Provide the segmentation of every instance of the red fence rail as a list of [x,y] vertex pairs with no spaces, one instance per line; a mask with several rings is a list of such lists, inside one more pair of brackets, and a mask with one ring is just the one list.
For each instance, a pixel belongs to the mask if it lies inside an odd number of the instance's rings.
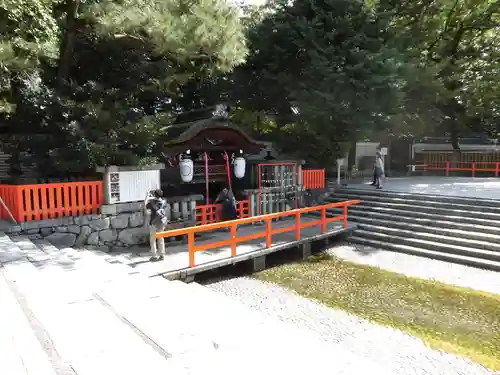
[[[104,185],[103,181],[90,181],[86,182],[79,182],[21,185],[0,185],[0,195],[14,218],[18,222],[24,222],[36,220],[52,219],[70,216],[77,216],[89,214],[96,214],[104,201],[103,189]],[[10,220],[10,215],[2,205],[0,208],[0,219]]]
[[326,178],[324,169],[320,169],[316,170],[310,169],[312,170],[302,170],[302,183],[306,189],[321,189],[325,188]]
[[444,171],[446,176],[449,176],[450,172],[457,171],[470,171],[473,178],[474,176],[475,178],[476,172],[494,172],[495,177],[498,177],[500,172],[500,162],[458,162],[444,161],[446,162],[432,164],[423,166],[424,172],[429,171]]
[[[343,221],[344,228],[348,228],[348,206],[355,204],[359,204],[360,200],[352,200],[350,201],[332,203],[324,205],[297,209],[281,212],[244,218],[222,222],[171,230],[162,232],[156,234],[156,238],[179,236],[187,235],[188,239],[189,261],[189,268],[195,267],[195,253],[225,246],[231,246],[231,257],[237,256],[237,244],[261,238],[266,238],[266,248],[272,247],[272,235],[295,231],[295,240],[301,240],[301,229],[320,225],[322,233],[327,232],[327,223],[337,221]],[[223,228],[230,228],[230,239],[226,240],[208,243],[196,246],[195,241],[195,234]],[[238,236],[237,229],[238,225],[250,224],[265,221],[265,231],[242,236]],[[274,229],[272,227],[272,220],[283,217],[288,217],[290,216],[295,217],[295,224],[287,227]],[[302,223],[301,218],[301,214],[308,213],[320,210],[321,216],[319,220]],[[331,208],[343,208],[343,214],[333,217],[327,217],[327,209]]]
[[[196,206],[196,225],[202,225],[220,222],[222,217],[221,213],[222,211],[222,204],[212,204],[208,205],[202,205]],[[237,202],[237,208],[238,218],[245,218],[250,216],[250,202],[251,201],[247,200]]]

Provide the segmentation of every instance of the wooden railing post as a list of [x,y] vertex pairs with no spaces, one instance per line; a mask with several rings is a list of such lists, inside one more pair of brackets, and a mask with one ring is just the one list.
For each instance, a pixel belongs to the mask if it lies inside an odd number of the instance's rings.
[[188,234],[188,241],[189,261],[189,267],[191,268],[195,267],[195,248],[194,244],[195,240],[194,232],[192,231],[191,230]]
[[237,247],[236,237],[237,235],[237,225],[233,223],[231,225],[231,256],[234,257],[237,255],[237,251],[236,253]]
[[295,216],[296,222],[295,226],[296,240],[299,241],[301,237],[301,216],[300,211],[298,211]]
[[266,226],[266,248],[270,248],[272,245],[272,221],[270,218],[266,218],[265,220]]
[[25,212],[23,192],[23,186],[13,186],[14,194],[14,207],[12,211],[12,213],[14,217],[17,222],[23,222],[24,220]]
[[446,161],[446,170],[445,168],[446,172],[446,176],[448,177],[449,176],[450,162],[448,161]]
[[498,177],[499,175],[499,171],[500,167],[499,169],[500,163],[498,162],[496,162],[495,165],[495,177]]
[[476,163],[474,162],[472,162],[472,177],[475,177],[476,167]]
[[343,220],[344,228],[348,228],[348,206],[346,203],[343,208]]
[[322,233],[325,233],[327,229],[326,213],[326,209],[324,206],[321,211],[321,229]]

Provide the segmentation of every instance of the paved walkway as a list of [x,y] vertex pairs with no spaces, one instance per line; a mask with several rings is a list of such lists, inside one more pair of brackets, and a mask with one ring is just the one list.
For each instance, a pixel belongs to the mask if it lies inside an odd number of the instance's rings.
[[322,375],[380,374],[396,375],[378,364],[350,352],[340,343],[327,342],[305,327],[299,327],[253,310],[235,300],[194,283],[170,282],[160,278],[149,278],[128,274],[129,270],[119,265],[106,263],[90,251],[67,250],[65,261],[56,249],[47,244],[36,245],[27,240],[11,243],[7,237],[0,235],[0,251],[4,255],[0,263],[0,353],[0,374],[13,375],[133,375],[141,373],[152,375],[228,375],[232,374],[251,375],[259,373],[301,375],[309,372]]
[[[403,193],[413,193],[450,196],[487,199],[491,199],[500,200],[500,178],[485,178],[451,177],[431,177],[424,176],[420,177],[387,178],[384,183],[384,189],[382,190]],[[374,190],[374,187],[370,186],[370,181],[367,179],[365,183],[357,184],[348,184],[348,188],[352,188],[366,190]]]

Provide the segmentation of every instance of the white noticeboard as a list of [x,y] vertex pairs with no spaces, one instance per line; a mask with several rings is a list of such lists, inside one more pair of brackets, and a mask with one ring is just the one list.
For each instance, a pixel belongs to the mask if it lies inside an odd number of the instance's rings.
[[386,156],[388,153],[388,149],[387,147],[383,147],[382,149],[381,147],[380,153],[381,151],[381,155]]
[[130,171],[114,172],[110,173],[109,181],[110,185],[109,189],[110,193],[110,203],[118,203],[140,201],[144,199],[148,191],[160,188],[160,170],[148,170],[146,171]]

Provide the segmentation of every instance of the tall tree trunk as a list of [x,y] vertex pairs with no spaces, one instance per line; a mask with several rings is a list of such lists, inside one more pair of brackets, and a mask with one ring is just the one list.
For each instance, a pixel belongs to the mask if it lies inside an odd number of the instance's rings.
[[66,21],[65,28],[61,43],[59,54],[59,64],[57,78],[57,86],[60,87],[67,81],[71,69],[72,59],[74,51],[76,28],[76,21],[80,4],[80,0],[66,0]]

